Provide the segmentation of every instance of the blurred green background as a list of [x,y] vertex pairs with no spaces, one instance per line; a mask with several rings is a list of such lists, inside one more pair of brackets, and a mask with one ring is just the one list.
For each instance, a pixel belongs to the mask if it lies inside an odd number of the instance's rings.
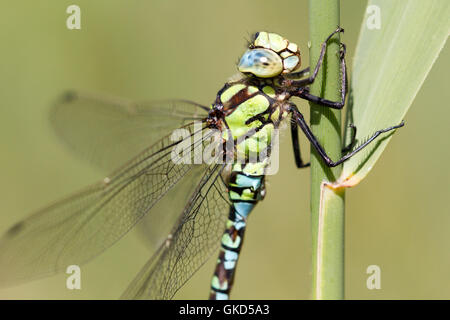
[[[207,104],[212,102],[217,91],[236,70],[235,62],[243,51],[250,34],[259,30],[269,30],[281,34],[302,47],[304,63],[308,61],[308,16],[307,1],[176,1],[108,0],[86,1],[29,0],[25,1],[1,1],[0,8],[2,50],[0,54],[0,169],[0,232],[39,208],[104,176],[71,153],[56,138],[47,122],[51,103],[66,89],[82,89],[141,100],[184,98]],[[447,161],[450,157],[448,121],[450,94],[448,89],[450,52],[446,46],[437,60],[405,119],[406,126],[398,131],[374,169],[360,185],[347,191],[346,246],[346,297],[350,299],[450,299],[450,209],[448,203],[450,177]],[[280,172],[268,179],[266,199],[258,205],[250,219],[232,297],[236,299],[309,299],[311,285],[310,254],[309,171],[295,169],[288,131],[281,146]],[[82,290],[66,290],[64,274],[0,290],[0,299],[117,299],[149,257],[149,252],[135,229],[106,252],[82,268]],[[348,62],[351,63],[365,7],[365,1],[347,0],[341,3],[341,21],[346,33],[341,38],[348,46]],[[174,298],[204,299],[208,296],[210,279],[216,261],[214,256]],[[82,8],[82,30],[66,29],[66,7],[75,3]],[[373,264],[381,266],[381,290],[368,290],[366,268]],[[308,115],[308,104],[299,101],[300,108]]]

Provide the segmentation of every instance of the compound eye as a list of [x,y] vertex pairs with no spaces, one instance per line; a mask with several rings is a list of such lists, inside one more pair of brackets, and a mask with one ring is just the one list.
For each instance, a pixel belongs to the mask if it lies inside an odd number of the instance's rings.
[[258,48],[259,49],[252,49],[245,52],[240,61],[238,65],[239,71],[245,73],[251,73],[258,77],[267,78],[274,77],[282,73],[283,69],[283,63],[279,55],[274,52],[270,50]]

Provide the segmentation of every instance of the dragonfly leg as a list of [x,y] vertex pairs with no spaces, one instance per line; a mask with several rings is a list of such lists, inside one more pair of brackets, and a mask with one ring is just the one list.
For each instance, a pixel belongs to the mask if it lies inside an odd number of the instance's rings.
[[343,147],[342,152],[345,153],[350,151],[353,147],[356,142],[356,137],[357,129],[355,125],[354,124],[350,124],[349,127],[350,127],[352,132],[351,133],[351,140],[347,146]]
[[364,148],[374,140],[381,134],[390,131],[394,130],[400,127],[404,126],[404,121],[397,125],[393,126],[377,131],[365,142],[352,151],[348,153],[338,160],[334,162],[329,157],[326,153],[324,149],[313,134],[311,130],[304,119],[303,115],[301,114],[295,106],[291,106],[292,117],[294,118],[306,136],[318,153],[327,166],[334,167],[339,165],[350,158]]
[[294,79],[298,79],[303,77],[310,72],[310,67],[308,67],[304,69],[297,72],[290,73],[286,75],[287,78]]
[[[323,106],[335,109],[341,109],[344,107],[348,84],[345,58],[346,48],[345,44],[341,44],[340,54],[341,76],[341,84],[340,93],[341,97],[340,101],[333,101],[316,96],[309,93],[309,88],[300,86],[300,82],[305,80],[295,81],[291,81],[290,85],[294,87],[294,89],[290,88],[290,93],[293,95]],[[310,77],[304,81],[312,79]],[[304,85],[311,84],[309,83],[305,83]],[[286,84],[289,85],[289,83]],[[314,76],[313,81],[315,76]]]
[[[344,32],[344,29],[338,27],[336,30],[331,33],[321,45],[321,49],[318,61],[313,71],[313,72],[308,78],[300,80],[295,80],[297,81],[291,80],[290,83],[292,85],[298,87],[304,87],[314,82],[319,70],[323,63],[324,55],[325,55],[328,43],[332,36],[340,32]],[[301,74],[301,73],[305,74],[307,69],[301,71],[297,74]],[[341,58],[342,56],[342,51],[345,56],[345,45],[343,50],[341,50]],[[296,73],[292,74],[296,76]]]
[[299,141],[298,132],[298,126],[295,120],[295,119],[292,118],[290,122],[291,132],[292,143],[294,154],[295,162],[298,169],[302,168],[309,167],[311,163],[304,163],[301,157],[300,145]]

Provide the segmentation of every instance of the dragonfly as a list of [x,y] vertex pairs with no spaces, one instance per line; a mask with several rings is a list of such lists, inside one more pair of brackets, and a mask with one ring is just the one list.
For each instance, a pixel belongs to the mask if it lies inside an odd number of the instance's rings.
[[[300,154],[298,126],[327,166],[332,167],[339,165],[364,148],[381,134],[402,127],[403,123],[377,131],[363,143],[355,147],[356,127],[352,127],[352,138],[342,158],[333,161],[311,131],[303,116],[291,99],[297,97],[334,109],[343,109],[347,92],[347,80],[344,44],[340,44],[340,64],[341,72],[340,101],[332,101],[313,95],[309,88],[321,68],[328,44],[333,35],[344,32],[339,26],[323,42],[317,63],[312,71],[308,68],[300,70],[301,58],[299,47],[278,34],[263,31],[255,34],[238,64],[239,76],[227,82],[218,92],[213,103],[208,106],[186,100],[138,102],[81,92],[69,92],[57,101],[51,112],[51,122],[58,135],[77,153],[112,173],[100,181],[29,216],[11,227],[0,239],[0,285],[7,286],[63,272],[70,265],[83,265],[109,248],[148,215],[161,235],[158,247],[122,295],[122,299],[170,299],[215,252],[219,252],[211,282],[209,299],[229,300],[249,215],[255,206],[266,195],[265,178],[272,159],[272,134],[286,123],[290,124],[296,165],[300,168],[309,167]],[[209,161],[198,161],[198,153],[187,151],[210,147],[213,139],[219,147],[212,152]],[[167,206],[176,206],[178,194],[188,194],[187,200],[179,211],[170,214]],[[154,208],[164,199],[171,199],[159,213]],[[253,155],[257,155],[257,161],[250,161]],[[181,135],[174,140],[174,132]]]

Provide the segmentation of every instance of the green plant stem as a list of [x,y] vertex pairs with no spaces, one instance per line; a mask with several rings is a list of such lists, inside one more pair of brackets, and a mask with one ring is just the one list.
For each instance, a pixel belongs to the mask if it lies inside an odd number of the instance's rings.
[[[322,186],[323,182],[334,182],[340,175],[342,166],[330,169],[324,163],[313,148],[311,148],[311,217],[312,235],[313,299],[344,299],[344,190],[340,189],[336,191]],[[315,66],[318,60],[321,44],[340,24],[339,0],[309,0],[310,54],[310,62],[311,70]],[[322,106],[311,104],[310,124],[313,132],[332,160],[338,160],[341,155],[341,112]],[[311,93],[335,101],[339,100],[340,79],[339,58],[339,33],[329,41],[323,65],[315,81],[311,86]]]

